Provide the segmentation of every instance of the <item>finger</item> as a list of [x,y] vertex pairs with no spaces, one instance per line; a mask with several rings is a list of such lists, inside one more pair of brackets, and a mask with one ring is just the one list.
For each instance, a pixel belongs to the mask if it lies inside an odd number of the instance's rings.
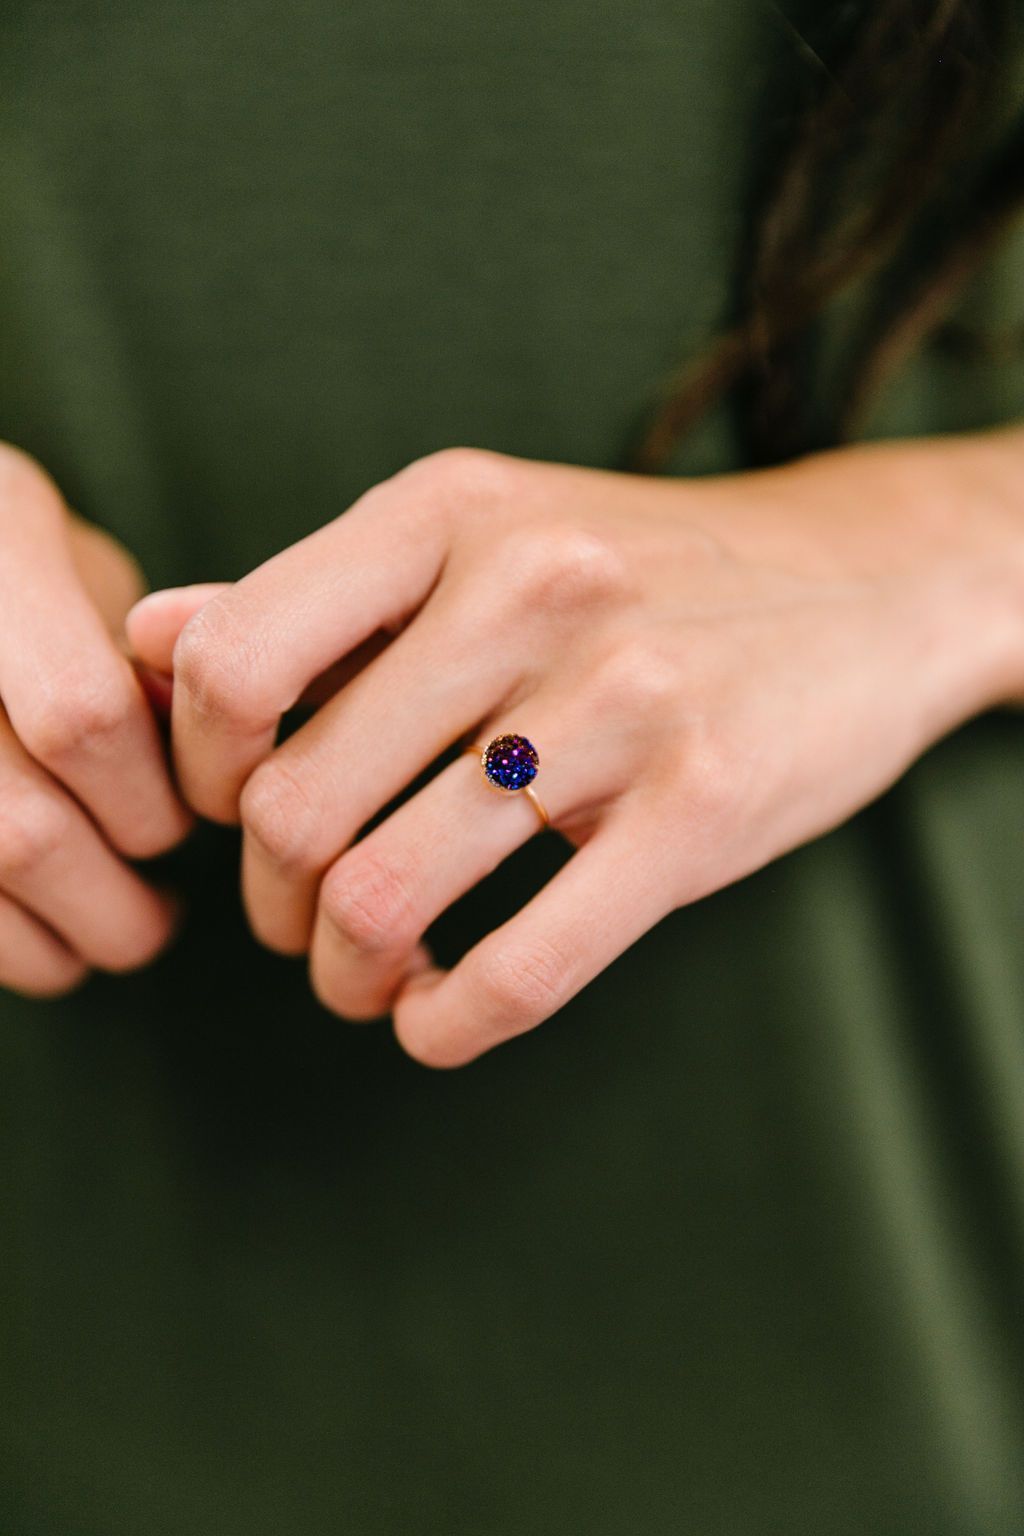
[[124,626],[128,643],[134,656],[158,673],[171,675],[173,671],[173,650],[179,635],[187,622],[210,600],[228,590],[230,584],[221,582],[196,584],[159,590],[145,595],[127,613]]
[[184,628],[174,650],[175,681],[172,724],[179,778],[189,803],[214,820],[237,821],[239,793],[255,766],[272,750],[280,717],[295,704],[311,681],[379,629],[398,629],[426,597],[442,565],[447,540],[439,486],[430,488],[421,477],[405,471],[367,493],[343,516],[278,555],[200,609]]
[[173,696],[173,648],[186,622],[210,599],[227,589],[228,583],[205,583],[176,588],[170,588],[147,594],[128,611],[124,625],[127,647],[143,691],[156,717],[166,724],[170,720]]
[[[163,717],[169,713],[172,693],[173,651],[180,632],[188,621],[208,601],[228,589],[228,583],[206,583],[186,587],[164,589],[147,595],[130,610],[125,621],[126,637],[143,685],[152,704]],[[325,702],[385,648],[393,636],[378,631],[341,660],[333,664],[309,684],[298,702],[302,706],[313,708]]]
[[[464,753],[336,861],[321,884],[310,959],[313,988],[326,1006],[348,1018],[372,1018],[386,1012],[401,982],[420,960],[419,941],[432,922],[543,826],[534,806],[522,792],[504,793],[486,783],[477,755]],[[616,738],[621,750],[594,751],[591,736],[562,701],[553,701],[550,710],[536,697],[524,706],[523,717],[536,722],[541,768],[534,787],[555,829],[571,823],[575,837],[589,833],[607,802],[628,776],[628,756],[623,738]]]
[[519,913],[484,938],[450,972],[424,971],[410,980],[399,994],[394,1007],[394,1032],[407,1053],[427,1066],[452,1067],[465,1064],[493,1046],[533,1028],[551,1016],[671,909],[668,870],[659,868],[657,837],[643,837],[625,803]]
[[173,904],[150,888],[110,849],[78,804],[27,755],[5,718],[0,717],[0,889],[53,929],[68,946],[92,966],[115,971],[132,969],[148,961],[167,943],[174,925]]
[[88,975],[88,967],[59,938],[12,900],[0,893],[0,986],[29,996],[54,997],[65,994],[79,984]]
[[13,726],[31,754],[89,808],[115,846],[130,856],[150,856],[178,842],[191,821],[175,794],[164,761],[157,727],[131,665],[119,651],[78,578],[68,543],[65,511],[57,493],[39,475],[8,467],[6,459],[0,491],[0,609],[4,620],[0,640],[0,693]]
[[240,800],[244,830],[243,891],[253,931],[266,943],[287,953],[307,948],[321,875],[368,821],[508,694],[519,674],[521,658],[514,648],[488,645],[488,615],[464,613],[462,599],[437,596],[386,650],[255,771]]
[[115,635],[122,633],[125,615],[146,587],[145,577],[139,565],[124,547],[108,532],[83,520],[75,514],[69,514],[66,525],[71,557],[82,584],[99,611],[108,632]]

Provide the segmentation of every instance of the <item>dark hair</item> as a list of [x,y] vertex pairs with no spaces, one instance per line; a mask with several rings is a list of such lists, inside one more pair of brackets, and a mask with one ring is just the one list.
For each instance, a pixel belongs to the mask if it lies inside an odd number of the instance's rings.
[[[662,467],[683,435],[711,407],[727,396],[735,407],[743,455],[751,465],[768,464],[850,439],[878,386],[945,318],[961,290],[1024,206],[1024,116],[1013,118],[1006,65],[1013,21],[1007,0],[843,0],[829,7],[816,0],[799,19],[775,6],[774,13],[797,45],[801,73],[784,88],[797,99],[755,170],[736,280],[733,316],[707,350],[670,382],[631,455],[631,467],[652,472]],[[864,280],[869,284],[853,338],[826,382],[819,377],[821,327],[837,301]]]

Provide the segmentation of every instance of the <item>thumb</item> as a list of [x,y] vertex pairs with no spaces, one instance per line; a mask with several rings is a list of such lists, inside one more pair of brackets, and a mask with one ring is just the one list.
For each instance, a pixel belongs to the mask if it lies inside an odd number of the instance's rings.
[[131,608],[125,619],[125,631],[133,656],[157,672],[170,675],[172,671],[172,659],[174,646],[180,632],[188,620],[213,597],[225,590],[231,584],[221,582],[200,584],[159,590],[145,596]]

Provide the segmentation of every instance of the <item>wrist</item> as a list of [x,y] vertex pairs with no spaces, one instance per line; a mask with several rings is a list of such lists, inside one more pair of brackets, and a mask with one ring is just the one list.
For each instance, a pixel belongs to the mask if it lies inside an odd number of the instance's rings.
[[932,644],[947,695],[937,734],[987,709],[1024,699],[1024,426],[1015,425],[969,434],[914,439],[889,445],[899,489],[895,498],[905,518],[925,589],[932,583]]
[[736,476],[704,484],[722,499],[725,524],[747,550],[780,567],[799,570],[835,593],[837,602],[858,595],[868,602],[884,670],[877,687],[902,691],[909,734],[918,751],[984,709],[1024,699],[1024,426],[971,434],[864,442],[823,451],[743,478],[745,494],[738,497]]

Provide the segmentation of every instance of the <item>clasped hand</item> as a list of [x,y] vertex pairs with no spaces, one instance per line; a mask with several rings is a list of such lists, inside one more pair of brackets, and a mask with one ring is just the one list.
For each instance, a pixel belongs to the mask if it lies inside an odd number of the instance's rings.
[[[403,1048],[427,1065],[456,1066],[541,1023],[663,917],[841,822],[891,784],[928,745],[972,714],[1024,692],[1024,542],[1015,484],[1022,467],[1021,433],[1004,429],[970,437],[855,445],[768,470],[688,479],[651,479],[456,448],[416,462],[369,491],[339,517],[236,582],[139,595],[139,578],[124,552],[70,517],[38,465],[9,449],[0,464],[0,596],[6,620],[0,660],[0,978],[25,992],[60,992],[93,968],[141,964],[166,943],[174,915],[129,864],[182,838],[193,814],[242,825],[242,896],[255,937],[278,952],[308,954],[311,985],[326,1007],[351,1020],[390,1014]],[[365,825],[456,742],[526,734],[541,754],[536,786],[554,827],[576,850],[547,885],[445,973],[435,967],[422,936],[437,917],[540,828],[525,796],[492,791],[473,757],[460,753],[367,833]],[[143,691],[116,638],[124,619],[134,658],[173,680],[171,780]],[[278,745],[280,718],[305,700],[305,723]]]

